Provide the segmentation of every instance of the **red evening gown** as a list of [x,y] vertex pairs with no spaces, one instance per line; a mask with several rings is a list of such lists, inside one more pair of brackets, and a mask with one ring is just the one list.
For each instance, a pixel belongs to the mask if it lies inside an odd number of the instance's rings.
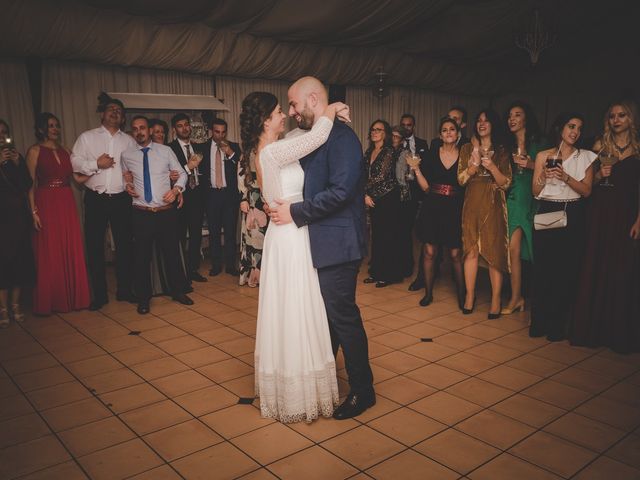
[[37,186],[35,190],[35,201],[42,226],[41,230],[34,233],[33,242],[37,274],[37,279],[33,302],[33,313],[46,315],[56,312],[67,312],[88,307],[90,300],[90,294],[85,259],[84,248],[76,206],[70,184],[72,169],[69,153],[61,147],[56,150],[57,158],[52,149],[40,145],[36,172]]

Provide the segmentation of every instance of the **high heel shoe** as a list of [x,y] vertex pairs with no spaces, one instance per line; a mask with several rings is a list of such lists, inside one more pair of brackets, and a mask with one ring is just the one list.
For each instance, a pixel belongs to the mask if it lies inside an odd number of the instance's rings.
[[365,278],[363,281],[363,283],[368,284],[375,283],[376,281],[372,276]]
[[19,304],[12,304],[12,311],[13,317],[16,322],[23,322],[25,317],[24,313],[23,313]]
[[430,294],[426,295],[425,293],[425,296],[419,301],[419,305],[423,307],[425,307],[431,304],[433,300],[433,296]]
[[504,315],[509,315],[516,312],[524,312],[525,310],[525,303],[524,299],[522,299],[511,308],[506,307],[502,309],[501,309],[500,313]]
[[470,309],[465,308],[463,303],[462,313],[465,315],[467,315],[473,313],[473,309],[474,311],[476,301],[474,297],[474,300]]
[[490,320],[494,320],[498,319],[501,315],[501,313],[500,312],[496,313],[493,313],[489,312],[487,316],[488,319]]

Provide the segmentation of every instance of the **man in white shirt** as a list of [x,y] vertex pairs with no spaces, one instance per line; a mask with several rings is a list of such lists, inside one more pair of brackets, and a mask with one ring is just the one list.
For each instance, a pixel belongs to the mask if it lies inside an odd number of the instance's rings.
[[98,310],[108,302],[104,250],[107,225],[110,225],[116,249],[116,277],[117,281],[116,298],[120,301],[136,302],[132,292],[131,269],[133,258],[131,207],[131,197],[125,192],[121,163],[121,153],[126,150],[135,146],[133,138],[120,130],[124,117],[124,105],[120,100],[108,97],[104,94],[99,97],[98,111],[101,115],[101,126],[83,133],[78,138],[74,145],[71,157],[74,172],[90,176],[85,184],[85,235],[89,270],[93,293],[93,300],[90,306],[90,310]]

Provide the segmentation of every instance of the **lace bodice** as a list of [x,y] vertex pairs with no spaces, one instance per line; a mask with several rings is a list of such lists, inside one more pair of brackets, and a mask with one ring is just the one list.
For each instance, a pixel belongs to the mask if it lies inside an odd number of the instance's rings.
[[287,199],[291,201],[297,201],[302,200],[302,196],[304,181],[304,173],[298,161],[318,148],[326,142],[333,126],[333,122],[327,117],[321,116],[310,131],[299,135],[286,138],[267,145],[260,153],[259,160],[262,171],[262,193],[265,200],[272,207],[276,199]]

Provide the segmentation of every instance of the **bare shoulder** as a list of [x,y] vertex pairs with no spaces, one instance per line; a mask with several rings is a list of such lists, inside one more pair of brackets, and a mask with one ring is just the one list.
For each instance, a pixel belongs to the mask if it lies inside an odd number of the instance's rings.
[[27,158],[35,158],[39,155],[40,149],[40,145],[38,144],[33,144],[27,151]]
[[545,158],[551,154],[555,153],[558,150],[554,148],[550,148],[541,151],[537,153],[536,158],[536,160]]

